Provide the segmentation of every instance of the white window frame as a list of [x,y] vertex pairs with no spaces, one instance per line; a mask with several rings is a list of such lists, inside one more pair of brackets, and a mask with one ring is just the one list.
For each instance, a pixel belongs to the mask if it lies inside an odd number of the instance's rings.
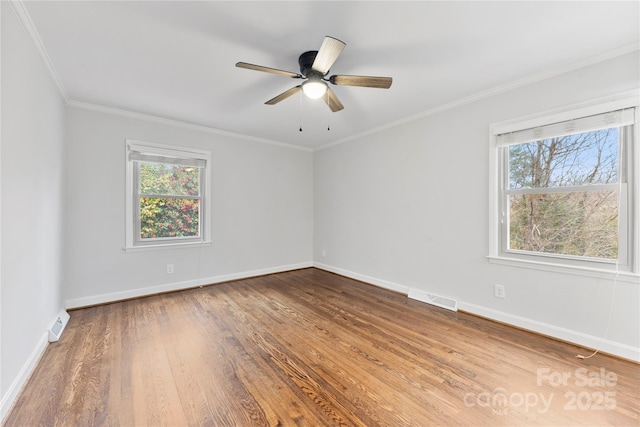
[[[126,223],[125,230],[125,252],[167,248],[200,246],[211,244],[211,155],[210,151],[154,143],[130,139],[126,139],[126,164],[125,219]],[[137,157],[142,156],[156,156],[160,159],[164,157],[183,160],[187,162],[193,162],[205,165],[201,168],[200,218],[200,235],[196,237],[159,238],[148,241],[143,241],[139,238],[140,226],[138,182],[135,164]]]
[[[490,125],[490,140],[489,167],[490,173],[489,252],[488,259],[492,263],[595,277],[613,278],[634,283],[640,283],[639,269],[640,241],[640,211],[637,207],[640,198],[639,177],[640,168],[640,91],[630,91],[616,96],[604,98],[560,109]],[[508,230],[504,220],[504,172],[506,168],[503,145],[499,141],[499,136],[528,129],[532,129],[613,111],[621,110],[626,108],[635,108],[635,121],[631,153],[626,158],[626,166],[629,171],[628,182],[614,185],[621,192],[620,197],[619,215],[627,225],[627,229],[621,229],[619,235],[619,261],[599,260],[550,254],[510,251],[505,250]]]

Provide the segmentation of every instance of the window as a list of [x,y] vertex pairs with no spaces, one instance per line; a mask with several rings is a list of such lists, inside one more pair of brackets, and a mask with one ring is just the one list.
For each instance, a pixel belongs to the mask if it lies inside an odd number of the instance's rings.
[[636,109],[628,105],[636,100],[590,107],[521,122],[491,126],[493,171],[492,234],[491,258],[583,269],[637,272],[633,261],[637,248],[634,236],[635,211],[634,170],[636,166],[634,141]]
[[127,216],[126,249],[204,243],[209,241],[209,198],[207,192],[210,174],[209,168],[210,154],[205,151],[167,146],[131,140],[127,140]]

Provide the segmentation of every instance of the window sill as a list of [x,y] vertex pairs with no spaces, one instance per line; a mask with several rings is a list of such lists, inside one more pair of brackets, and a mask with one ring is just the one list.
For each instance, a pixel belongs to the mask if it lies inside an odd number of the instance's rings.
[[187,248],[200,247],[209,246],[212,244],[209,240],[204,242],[195,242],[175,243],[155,244],[151,245],[129,246],[123,248],[124,251],[128,253],[131,252],[140,252],[162,250],[170,249]]
[[528,260],[510,258],[497,256],[487,256],[488,261],[493,264],[505,265],[507,266],[532,269],[559,273],[606,279],[635,284],[640,284],[640,275],[637,273],[584,267],[580,266],[562,265],[554,263]]

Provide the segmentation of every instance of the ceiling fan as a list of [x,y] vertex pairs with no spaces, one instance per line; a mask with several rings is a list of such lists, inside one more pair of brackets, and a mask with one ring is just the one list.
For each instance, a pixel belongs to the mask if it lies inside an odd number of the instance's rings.
[[322,98],[333,112],[341,111],[344,107],[333,91],[328,87],[327,82],[337,85],[369,87],[374,88],[389,88],[393,82],[391,77],[356,76],[350,75],[333,75],[326,79],[330,69],[346,45],[345,43],[327,35],[318,51],[308,51],[301,54],[298,60],[300,68],[300,73],[296,73],[243,62],[236,63],[236,67],[277,74],[293,78],[306,80],[302,83],[265,102],[268,105],[274,105],[301,91],[310,98],[315,99]]

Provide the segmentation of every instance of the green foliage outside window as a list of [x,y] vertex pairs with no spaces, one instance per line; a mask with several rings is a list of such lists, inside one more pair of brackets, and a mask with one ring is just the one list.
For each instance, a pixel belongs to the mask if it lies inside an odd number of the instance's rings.
[[156,163],[141,162],[138,164],[139,170],[140,202],[140,238],[145,239],[179,237],[198,237],[200,232],[199,218],[200,214],[200,172],[199,168]]
[[618,219],[617,192],[613,191],[558,194],[516,195],[510,196],[510,249],[608,259],[616,259],[618,252]]

